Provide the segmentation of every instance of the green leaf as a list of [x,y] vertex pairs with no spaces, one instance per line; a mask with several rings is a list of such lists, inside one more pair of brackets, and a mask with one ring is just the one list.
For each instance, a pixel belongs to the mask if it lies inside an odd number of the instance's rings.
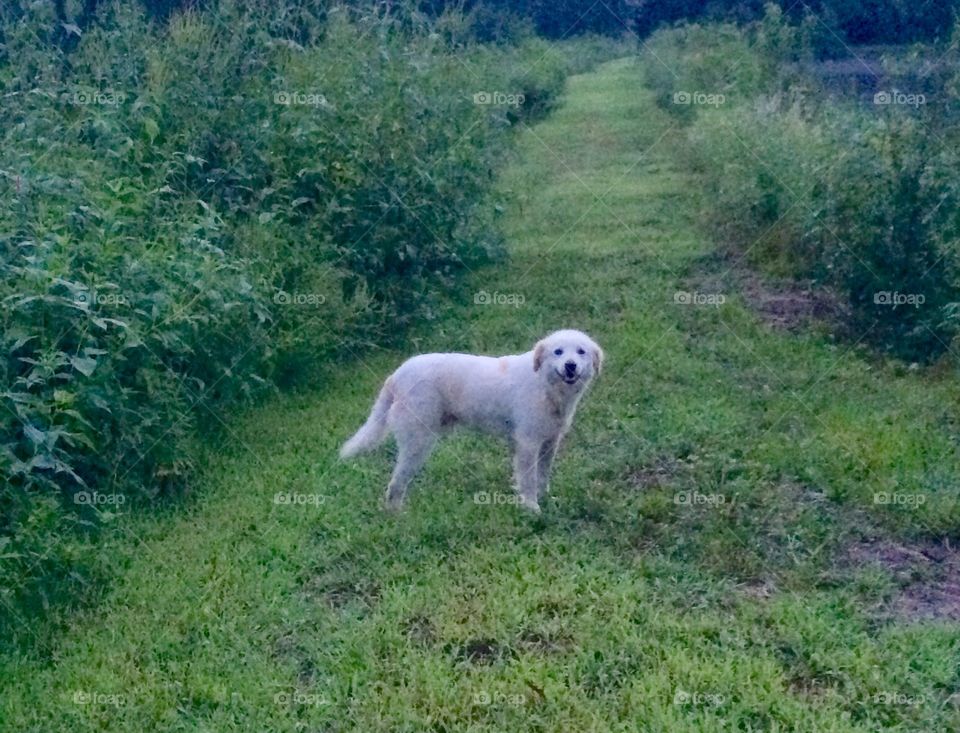
[[156,121],[151,118],[145,118],[144,123],[144,131],[152,144],[159,133],[159,127]]
[[50,469],[55,468],[57,462],[54,458],[47,454],[41,454],[33,457],[28,464],[29,469],[39,468],[40,469]]
[[9,353],[13,353],[19,349],[31,340],[32,340],[38,337],[34,335],[30,335],[28,336],[23,336],[17,339],[11,347]]
[[55,389],[53,393],[54,401],[60,404],[70,404],[74,401],[75,395],[67,390]]
[[96,367],[97,363],[93,358],[77,356],[70,357],[70,362],[73,367],[82,374],[89,377],[93,372]]
[[24,434],[36,445],[40,445],[45,442],[46,434],[41,430],[27,423],[24,427]]

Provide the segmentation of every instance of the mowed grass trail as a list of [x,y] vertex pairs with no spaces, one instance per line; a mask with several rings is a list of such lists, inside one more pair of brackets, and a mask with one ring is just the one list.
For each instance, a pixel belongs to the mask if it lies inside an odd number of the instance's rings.
[[[227,452],[211,452],[201,486],[180,512],[129,520],[138,539],[117,545],[119,575],[98,605],[79,615],[63,636],[0,662],[0,728],[13,731],[594,731],[926,731],[960,729],[960,632],[948,612],[941,568],[918,578],[875,558],[874,549],[932,546],[934,537],[958,534],[957,387],[949,381],[884,363],[815,331],[782,332],[764,323],[727,282],[711,241],[697,230],[697,183],[679,169],[671,152],[676,134],[641,83],[642,61],[623,59],[571,80],[562,105],[547,121],[518,133],[518,155],[502,177],[511,258],[505,265],[474,273],[458,305],[412,340],[408,350],[359,358],[316,393],[284,396],[231,425]],[[503,444],[463,434],[442,444],[413,487],[406,513],[389,517],[379,507],[392,459],[391,448],[346,465],[335,460],[338,446],[364,420],[382,379],[410,352],[438,349],[506,353],[528,349],[541,334],[562,326],[586,329],[607,350],[607,368],[587,398],[559,458],[543,517],[531,518],[509,503],[509,457]],[[675,302],[711,276],[726,296],[720,307]],[[923,502],[874,502],[880,492],[924,497]],[[309,503],[275,501],[279,492]]]

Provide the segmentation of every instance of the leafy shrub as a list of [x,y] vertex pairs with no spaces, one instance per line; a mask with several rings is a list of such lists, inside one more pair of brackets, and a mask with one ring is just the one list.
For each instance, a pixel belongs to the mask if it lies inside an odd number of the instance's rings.
[[[802,31],[785,25],[778,11],[771,9],[762,23],[742,31],[728,27],[691,27],[666,30],[650,41],[651,53],[668,55],[682,83],[729,90],[723,105],[675,105],[665,100],[674,82],[659,71],[657,58],[650,58],[648,82],[666,108],[691,123],[683,155],[704,180],[710,222],[722,241],[727,241],[756,265],[777,275],[808,278],[829,288],[843,299],[851,337],[872,343],[908,360],[933,360],[947,348],[956,331],[957,269],[957,189],[960,174],[951,125],[930,112],[900,106],[864,105],[827,96],[826,92],[791,65],[808,54]],[[731,73],[717,58],[731,48],[737,60]]]
[[750,45],[744,31],[734,25],[719,24],[715,25],[690,25],[667,29],[658,33],[647,42],[644,48],[648,61],[644,72],[647,85],[655,92],[657,104],[684,122],[691,122],[699,105],[691,103],[693,94],[712,95],[722,104],[733,103],[758,93],[768,83],[761,57]]
[[[660,0],[656,3],[637,0],[619,0],[596,3],[586,0],[472,0],[452,2],[445,0],[423,0],[419,5],[428,13],[437,14],[451,7],[465,6],[479,11],[485,18],[514,15],[530,20],[541,35],[557,38],[589,32],[618,35],[628,31],[644,39],[662,27],[681,22],[717,23],[722,22],[748,23],[763,18],[766,3],[762,0]],[[869,43],[908,43],[934,40],[948,36],[958,8],[957,0],[923,0],[919,2],[903,0],[812,0],[808,2],[778,0],[775,6],[797,26],[815,17],[815,23],[809,27],[818,57],[838,55],[847,45]]]
[[[822,23],[829,25],[834,35],[831,46],[873,43],[908,43],[934,40],[943,36],[949,36],[958,8],[956,0],[875,0],[866,3],[861,0],[814,0],[808,3],[795,4],[784,0],[780,4],[792,17],[797,18],[812,12],[822,19]],[[830,43],[830,39],[823,37],[825,44]]]
[[[838,293],[847,305],[853,334],[910,360],[926,360],[941,354],[951,338],[952,328],[945,321],[945,308],[956,296],[950,240],[934,214],[949,193],[937,175],[926,150],[928,143],[917,121],[865,120],[860,113],[839,113],[810,121],[797,108],[781,110],[771,105],[733,110],[721,119],[701,114],[690,135],[708,183],[709,201],[714,224],[756,264],[777,274],[814,279]],[[956,177],[955,168],[946,181]]]
[[451,9],[465,7],[479,20],[483,19],[485,24],[491,24],[493,19],[498,17],[521,18],[529,22],[539,35],[552,39],[562,39],[588,33],[621,36],[632,29],[636,14],[635,0],[608,0],[598,3],[587,0],[471,0],[451,2],[447,0],[423,0],[417,5],[430,15],[438,15]]
[[689,133],[691,153],[706,185],[711,222],[717,229],[721,240],[733,243],[758,263],[781,275],[809,273],[824,255],[805,235],[809,212],[817,209],[811,182],[821,181],[829,166],[830,143],[819,128],[812,128],[797,107],[781,109],[770,99],[755,104],[698,116]]
[[[501,251],[488,190],[511,126],[548,110],[567,73],[613,48],[590,40],[570,60],[533,39],[506,46],[476,44],[451,15],[432,25],[413,13],[402,17],[325,6],[310,16],[301,4],[222,1],[214,14],[187,11],[158,26],[128,4],[102,5],[75,44],[60,46],[52,6],[0,15],[5,122],[0,129],[0,454],[0,626],[57,601],[72,579],[97,572],[86,548],[116,515],[178,489],[192,472],[195,435],[221,424],[220,412],[291,379],[310,377],[327,362],[373,341],[387,341],[415,320],[429,318],[462,273]],[[473,94],[491,90],[528,95],[530,105],[478,105]],[[104,505],[87,500],[95,492],[125,499]]]

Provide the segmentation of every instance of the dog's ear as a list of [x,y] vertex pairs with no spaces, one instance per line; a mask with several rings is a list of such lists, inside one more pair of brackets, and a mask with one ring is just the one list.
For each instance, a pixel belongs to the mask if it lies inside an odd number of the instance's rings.
[[594,345],[593,360],[593,367],[595,375],[599,375],[601,370],[604,358],[604,354],[602,350],[598,345]]
[[534,371],[539,371],[543,360],[545,348],[545,344],[541,341],[536,344],[533,355],[533,365]]

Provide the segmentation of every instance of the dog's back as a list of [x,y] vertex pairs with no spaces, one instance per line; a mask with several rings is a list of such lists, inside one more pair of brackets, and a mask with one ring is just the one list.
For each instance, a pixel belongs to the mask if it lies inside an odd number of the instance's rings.
[[436,353],[417,356],[406,361],[391,377],[399,411],[408,409],[423,426],[436,431],[454,425],[468,425],[497,435],[509,430],[508,420],[515,393],[533,374],[531,354],[494,357],[455,353]]

